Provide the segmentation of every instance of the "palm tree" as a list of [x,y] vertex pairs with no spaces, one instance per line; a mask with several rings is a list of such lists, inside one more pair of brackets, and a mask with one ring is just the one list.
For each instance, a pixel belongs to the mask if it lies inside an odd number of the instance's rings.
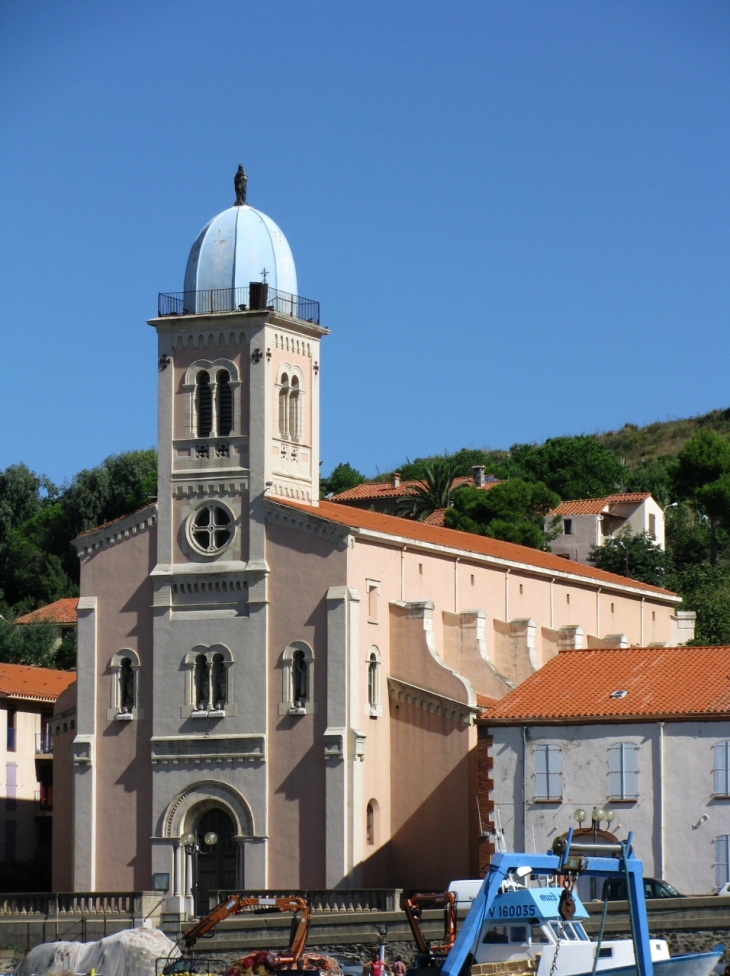
[[408,494],[399,501],[398,510],[399,515],[421,521],[438,509],[450,508],[451,504],[452,489],[457,465],[448,459],[434,461],[432,465],[424,465],[424,476],[421,483],[408,487]]

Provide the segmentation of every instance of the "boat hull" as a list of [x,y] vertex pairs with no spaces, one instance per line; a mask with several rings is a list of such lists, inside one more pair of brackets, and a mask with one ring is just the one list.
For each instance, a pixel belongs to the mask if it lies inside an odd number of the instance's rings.
[[[705,953],[695,953],[675,956],[664,960],[657,960],[653,962],[654,976],[709,976],[712,971],[724,954],[724,947],[719,948]],[[638,976],[636,965],[622,967],[610,968],[603,968],[599,970],[600,976]],[[580,976],[592,976],[589,972]]]

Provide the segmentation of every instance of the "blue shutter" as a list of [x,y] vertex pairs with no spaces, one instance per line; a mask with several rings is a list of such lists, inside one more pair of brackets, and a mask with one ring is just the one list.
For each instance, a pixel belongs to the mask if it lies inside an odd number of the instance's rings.
[[729,765],[728,761],[730,750],[730,741],[725,740],[716,744],[714,748],[714,796],[726,796],[730,795],[730,784],[728,779],[729,771]]
[[623,743],[623,758],[624,786],[623,799],[637,799],[639,794],[638,787],[638,747],[632,743]]
[[730,878],[728,869],[729,839],[727,835],[723,835],[715,838],[715,884],[718,889],[728,882]]
[[615,799],[623,799],[622,758],[622,754],[621,743],[615,743],[609,747],[609,788],[610,796]]
[[557,800],[562,798],[562,752],[560,747],[554,746],[547,746],[548,772],[548,797],[552,800]]
[[548,786],[548,746],[537,746],[535,752],[535,768],[536,772],[535,789],[535,795],[536,799],[549,799]]

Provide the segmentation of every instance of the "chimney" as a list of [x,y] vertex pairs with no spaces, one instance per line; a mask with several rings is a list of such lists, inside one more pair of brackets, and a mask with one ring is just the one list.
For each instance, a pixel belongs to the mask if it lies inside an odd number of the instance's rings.
[[393,472],[391,475],[391,488],[395,489],[400,487],[400,481],[401,477],[400,472]]
[[474,485],[480,488],[484,486],[485,480],[485,465],[472,465],[472,476]]

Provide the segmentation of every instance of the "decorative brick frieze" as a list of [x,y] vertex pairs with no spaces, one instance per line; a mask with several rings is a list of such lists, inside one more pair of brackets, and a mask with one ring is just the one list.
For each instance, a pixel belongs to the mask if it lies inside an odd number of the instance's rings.
[[308,514],[294,512],[290,509],[279,509],[271,499],[266,499],[266,517],[267,521],[299,530],[316,537],[325,539],[334,543],[340,549],[346,549],[348,545],[348,538],[350,534],[348,530],[334,524],[310,517]]
[[190,484],[173,484],[172,489],[172,496],[177,499],[190,498],[221,497],[237,497],[248,491],[248,479],[235,482],[205,482]]
[[153,765],[189,763],[206,765],[213,764],[231,764],[235,762],[264,762],[266,758],[266,735],[262,734],[222,735],[202,735],[153,737],[151,741],[151,761]]
[[141,533],[148,531],[157,521],[157,509],[155,504],[146,508],[96,528],[78,537],[73,543],[77,549],[79,558],[83,558],[100,549],[106,549]]

